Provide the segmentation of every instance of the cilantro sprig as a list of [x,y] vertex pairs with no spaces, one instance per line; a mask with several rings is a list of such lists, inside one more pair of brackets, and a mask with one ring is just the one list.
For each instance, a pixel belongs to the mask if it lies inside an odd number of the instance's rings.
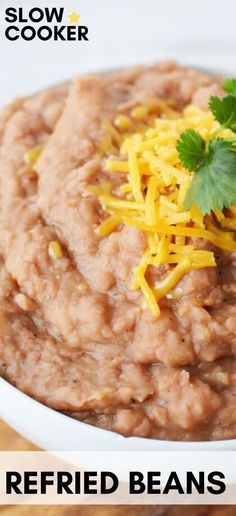
[[214,117],[220,124],[219,129],[213,134],[207,144],[199,132],[193,129],[188,129],[180,134],[177,144],[177,148],[180,161],[186,169],[194,173],[191,184],[184,201],[184,207],[187,211],[194,202],[203,214],[209,213],[215,209],[222,211],[225,207],[229,207],[236,202],[236,137],[225,139],[220,138],[216,133],[220,133],[225,129],[229,129],[236,134],[236,79],[227,79],[223,85],[224,91],[229,94],[221,98],[216,96],[211,96],[209,102],[209,107]]
[[209,102],[209,107],[213,114],[216,120],[225,128],[230,129],[236,134],[236,96],[230,95],[221,98],[211,95]]
[[232,79],[233,78],[229,79],[225,79],[223,87],[225,92],[231,95],[236,96],[236,79]]

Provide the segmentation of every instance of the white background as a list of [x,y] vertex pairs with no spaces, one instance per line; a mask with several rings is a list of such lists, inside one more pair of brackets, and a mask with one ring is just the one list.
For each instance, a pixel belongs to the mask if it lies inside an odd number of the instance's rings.
[[[0,62],[1,66],[0,97],[0,105],[15,96],[30,93],[45,86],[88,71],[118,67],[139,62],[146,62],[168,58],[176,58],[184,63],[221,70],[232,74],[236,72],[236,0],[65,0],[0,0]],[[26,42],[8,42],[4,35],[4,10],[10,6],[29,8],[35,7],[56,6],[65,8],[65,23],[69,23],[66,15],[75,10],[81,15],[81,23],[89,27],[90,42],[44,42],[40,41]]]

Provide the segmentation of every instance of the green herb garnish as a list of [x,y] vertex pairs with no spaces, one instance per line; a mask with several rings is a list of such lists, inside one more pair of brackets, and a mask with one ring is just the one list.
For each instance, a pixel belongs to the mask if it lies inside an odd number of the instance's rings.
[[216,136],[225,129],[229,129],[236,134],[236,79],[227,79],[224,84],[223,88],[229,94],[221,98],[216,96],[210,97],[209,103],[209,107],[214,117],[220,124],[220,128],[215,131],[207,144],[199,132],[193,129],[189,129],[181,133],[177,143],[177,148],[180,160],[184,167],[194,173],[193,179],[184,201],[184,207],[187,211],[194,202],[203,214],[209,213],[215,209],[222,211],[225,207],[229,207],[236,202],[236,137],[225,139]]
[[226,79],[223,85],[223,88],[225,92],[231,95],[236,96],[236,79]]
[[213,114],[215,118],[223,127],[222,129],[226,128],[231,130],[236,133],[236,96],[229,95],[221,98],[215,96],[211,96],[209,102],[209,107]]

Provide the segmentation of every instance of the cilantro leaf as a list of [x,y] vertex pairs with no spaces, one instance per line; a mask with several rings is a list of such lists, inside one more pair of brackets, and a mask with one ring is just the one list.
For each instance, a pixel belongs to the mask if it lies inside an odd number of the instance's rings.
[[226,79],[224,82],[223,87],[224,91],[229,94],[235,97],[236,97],[236,79]]
[[204,162],[205,158],[205,149],[206,145],[204,141],[199,132],[198,132],[193,129],[188,129],[181,133],[179,138],[177,142],[177,150],[181,161],[184,167],[190,171],[194,171]]
[[209,107],[213,114],[215,118],[220,124],[226,128],[230,129],[236,133],[236,96],[230,95],[221,98],[216,96],[211,96],[209,100]]
[[191,184],[184,201],[184,207],[187,211],[194,202],[203,214],[209,213],[213,209],[217,209],[221,211],[226,207],[230,207],[236,200],[236,147],[230,142],[219,138],[209,141],[208,151],[205,154],[205,162],[196,170]]

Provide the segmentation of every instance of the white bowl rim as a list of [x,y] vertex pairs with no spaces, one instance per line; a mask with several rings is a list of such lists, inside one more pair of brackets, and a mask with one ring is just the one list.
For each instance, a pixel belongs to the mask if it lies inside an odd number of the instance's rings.
[[[18,389],[2,378],[0,378],[0,394],[1,398],[0,409],[0,417],[8,423],[15,429],[37,445],[48,451],[58,450],[91,451],[91,447],[97,451],[165,451],[169,450],[176,451],[191,451],[195,450],[204,451],[219,451],[236,450],[236,439],[231,439],[215,441],[175,441],[136,437],[126,437],[111,431],[99,428],[89,424],[80,421],[53,409],[32,398]],[[48,424],[49,433],[42,433],[42,422]],[[53,435],[53,441],[48,436],[52,429],[58,433]],[[74,445],[74,438],[78,439],[78,445]],[[68,444],[67,440],[67,431],[70,440]],[[11,407],[12,403],[14,404],[14,413]],[[64,434],[59,434],[61,430]]]

